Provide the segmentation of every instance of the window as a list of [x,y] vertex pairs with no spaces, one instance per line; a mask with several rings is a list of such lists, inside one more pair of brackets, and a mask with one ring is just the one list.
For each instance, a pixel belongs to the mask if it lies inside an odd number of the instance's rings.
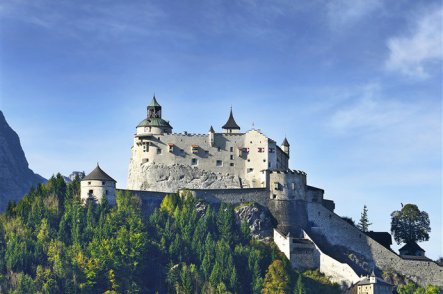
[[280,184],[277,182],[275,182],[274,185],[274,190],[279,190],[280,188]]
[[291,183],[292,190],[295,190],[296,188],[296,187],[295,183]]
[[223,164],[222,160],[216,160],[216,166],[219,167],[223,166]]
[[250,159],[246,160],[249,162],[250,162]]
[[263,162],[266,162],[266,159],[263,159]]
[[88,185],[91,185],[91,182],[89,180]]
[[106,190],[105,193],[107,196],[109,191],[107,190]]
[[253,172],[253,168],[248,168],[247,171],[248,173]]
[[102,181],[102,185],[105,185],[105,181]]
[[191,149],[193,154],[194,154],[198,153],[199,149],[199,146],[197,145],[192,145],[192,149]]
[[217,151],[220,152],[221,150],[220,146],[219,148],[218,146]]
[[143,143],[143,152],[149,152],[149,144],[147,143]]
[[198,164],[198,160],[196,158],[192,158],[191,163],[191,165],[195,165],[194,166]]
[[93,190],[89,190],[89,194],[93,194]]
[[230,160],[234,160],[234,155],[230,155]]
[[234,163],[230,163],[230,166],[233,167],[234,165]]
[[263,153],[265,148],[261,147],[258,147],[258,151],[259,153]]
[[273,148],[269,148],[269,153],[274,153],[275,151],[275,149]]
[[233,152],[234,148],[232,147],[230,147],[230,152]]
[[157,154],[161,154],[162,152],[161,148],[157,148]]
[[168,145],[169,150],[168,150],[171,154],[174,150],[174,144],[170,144],[172,143],[168,144]]

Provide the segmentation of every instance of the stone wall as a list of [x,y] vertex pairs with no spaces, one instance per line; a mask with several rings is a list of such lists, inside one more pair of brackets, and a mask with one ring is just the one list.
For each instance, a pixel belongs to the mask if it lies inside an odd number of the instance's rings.
[[348,287],[354,284],[360,280],[360,278],[348,264],[339,262],[330,256],[322,252],[322,251],[315,243],[305,231],[304,233],[304,237],[312,242],[315,246],[316,250],[319,255],[319,270],[324,274],[329,277],[330,280],[339,284],[344,284]]
[[141,200],[141,208],[143,213],[148,215],[152,213],[156,208],[159,208],[161,203],[163,199],[168,193],[162,192],[146,191],[132,190],[120,189],[115,190],[123,193],[127,192],[140,198]]
[[218,203],[222,202],[226,203],[233,204],[248,202],[256,202],[265,207],[269,206],[268,205],[269,197],[269,192],[264,188],[250,188],[246,189],[190,189],[190,192],[197,198],[203,199],[210,203]]
[[360,231],[355,227],[349,224],[334,213],[317,203],[307,203],[307,209],[308,217],[310,224],[314,230],[321,233],[331,245],[343,246],[364,256],[370,264],[375,266],[382,271],[394,271],[411,279],[417,283],[424,286],[428,284],[443,286],[443,268],[432,261],[410,260],[404,259],[392,251],[386,248]]

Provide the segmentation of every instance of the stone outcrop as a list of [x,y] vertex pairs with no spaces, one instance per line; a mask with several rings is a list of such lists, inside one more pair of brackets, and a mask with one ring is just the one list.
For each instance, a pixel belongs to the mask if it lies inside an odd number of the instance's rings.
[[249,227],[252,237],[259,240],[271,240],[273,233],[273,220],[272,216],[267,208],[260,205],[256,203],[244,203],[235,208],[237,220],[240,222],[246,221]]
[[8,125],[2,112],[0,110],[0,211],[2,211],[6,208],[9,201],[18,201],[28,192],[31,187],[46,181],[43,177],[35,173],[28,167],[28,163],[20,143],[19,137],[15,131]]
[[133,167],[134,165],[130,164],[132,168],[129,170],[128,181],[128,189],[135,190],[142,190],[168,192],[176,192],[180,189],[186,188],[191,189],[222,189],[239,188],[242,186],[239,178],[232,175],[210,172],[194,167],[176,164],[167,166],[162,164],[145,163],[138,167]]

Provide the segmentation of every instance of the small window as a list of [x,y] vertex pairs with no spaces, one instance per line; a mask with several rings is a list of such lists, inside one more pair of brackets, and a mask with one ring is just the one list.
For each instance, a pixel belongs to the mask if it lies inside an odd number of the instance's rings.
[[295,183],[291,183],[292,190],[295,190],[296,188],[296,187]]
[[234,160],[234,155],[230,155],[230,160]]
[[250,159],[246,160],[249,162],[250,162]]
[[232,147],[230,147],[230,152],[233,152],[234,150],[234,148]]
[[280,186],[278,182],[275,182],[274,184],[274,188],[275,190],[279,190],[280,188]]
[[266,162],[266,159],[263,159],[263,162]]
[[230,163],[230,166],[233,167],[234,165],[234,163]]
[[277,197],[276,194],[273,194],[272,197],[274,199]]
[[89,194],[93,194],[93,190],[89,190]]
[[248,173],[253,172],[253,168],[248,168],[247,171]]
[[223,166],[223,164],[222,160],[216,160],[216,166],[219,167]]
[[173,153],[174,149],[174,144],[168,144],[168,151],[171,153]]
[[107,196],[109,191],[107,190],[106,190],[105,193]]
[[258,147],[258,151],[259,153],[263,153],[264,152],[264,148],[262,147]]
[[192,145],[192,149],[191,149],[193,154],[194,154],[198,153],[199,149],[199,146],[197,145]]
[[194,166],[198,164],[198,160],[196,158],[192,158],[191,163],[191,165],[195,165]]
[[102,181],[102,185],[105,185],[105,181]]
[[88,185],[91,185],[91,182],[89,180]]
[[220,152],[221,150],[220,146],[219,148],[218,146],[217,151]]
[[157,154],[161,154],[162,152],[161,148],[157,148]]

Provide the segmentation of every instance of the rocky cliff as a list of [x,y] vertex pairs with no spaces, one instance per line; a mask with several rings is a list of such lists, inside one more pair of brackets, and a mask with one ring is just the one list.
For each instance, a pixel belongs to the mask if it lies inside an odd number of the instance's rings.
[[2,112],[0,110],[0,211],[3,211],[7,206],[8,201],[12,200],[17,201],[23,197],[28,192],[31,187],[43,182],[47,180],[29,169],[27,160],[21,146],[19,138],[16,132],[8,125]]
[[[167,192],[177,192],[178,188],[199,189],[216,189],[241,188],[240,178],[231,175],[211,172],[210,172],[193,167],[176,164],[169,166],[158,164],[146,163],[136,168],[130,168],[128,176],[128,189],[135,190],[143,190]],[[129,166],[132,167],[133,163]]]

